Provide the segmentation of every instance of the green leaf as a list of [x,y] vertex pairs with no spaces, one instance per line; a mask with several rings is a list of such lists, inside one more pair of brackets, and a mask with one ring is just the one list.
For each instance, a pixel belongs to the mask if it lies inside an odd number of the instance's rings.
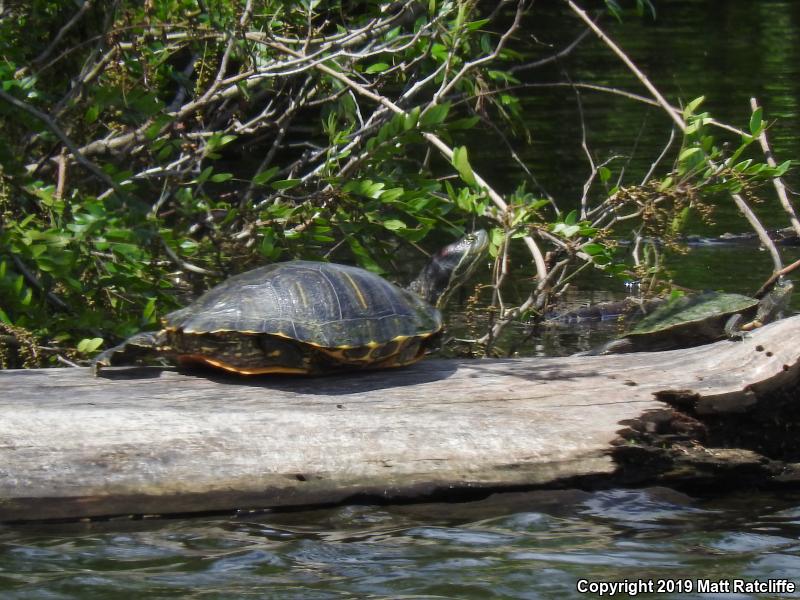
[[621,14],[622,10],[619,4],[616,0],[606,0],[606,5],[608,10],[610,14],[616,18],[620,22],[622,22]]
[[420,120],[420,125],[423,129],[430,128],[443,122],[449,113],[450,105],[449,101],[441,104],[435,105],[430,108],[423,113]]
[[270,181],[279,171],[279,167],[272,167],[264,171],[260,172],[253,177],[252,182],[255,185],[263,185]]
[[571,225],[564,223],[557,223],[553,229],[553,234],[559,234],[566,238],[570,238],[580,231],[580,226],[576,225]]
[[213,182],[218,183],[230,180],[235,176],[231,173],[219,173],[211,176],[210,180]]
[[469,30],[474,31],[480,29],[490,21],[490,19],[482,19],[466,23],[465,27]]
[[788,160],[783,163],[777,166],[774,177],[780,177],[784,175],[791,166],[792,160]]
[[86,111],[84,117],[85,122],[89,124],[94,123],[98,118],[101,110],[99,104],[92,104]]
[[670,229],[671,233],[676,234],[681,232],[687,224],[691,210],[689,206],[686,206],[675,216],[670,225]]
[[80,341],[77,346],[78,352],[85,354],[89,354],[96,351],[103,343],[103,338],[98,337],[94,338],[85,338]]
[[384,191],[380,194],[380,201],[386,204],[390,204],[394,202],[400,198],[405,194],[405,189],[401,187],[396,188],[392,188]]
[[603,166],[598,168],[598,174],[602,183],[608,182],[611,176],[611,170]]
[[194,182],[194,183],[201,184],[205,182],[209,178],[213,172],[213,167],[208,167],[203,170]]
[[383,227],[391,231],[395,231],[408,228],[407,227],[406,223],[398,219],[389,219],[382,223]]
[[697,147],[690,147],[681,152],[679,156],[679,161],[684,162],[693,157],[697,155],[702,155],[702,149]]
[[750,133],[755,137],[759,136],[763,130],[764,124],[762,120],[763,109],[759,107],[752,113],[749,124]]
[[356,238],[352,236],[348,236],[347,240],[351,250],[358,259],[360,264],[367,269],[382,275],[384,271],[374,260],[370,254]]
[[144,324],[150,324],[155,323],[156,319],[155,317],[156,297],[149,297],[142,312],[142,320]]
[[302,181],[299,179],[288,179],[284,180],[279,180],[272,183],[271,186],[274,190],[280,191],[290,189],[299,185]]
[[364,72],[367,74],[371,74],[378,73],[385,71],[389,69],[390,65],[386,63],[381,62],[370,65]]
[[700,96],[687,104],[683,111],[683,116],[684,120],[688,120],[690,116],[692,116],[697,108],[701,105],[705,98],[704,96]]
[[408,131],[415,128],[419,122],[420,112],[420,107],[418,106],[405,114],[403,125],[404,125],[404,130]]
[[468,159],[468,155],[466,147],[463,146],[454,148],[452,162],[462,179],[470,186],[476,186],[477,184],[473,171]]
[[601,244],[595,243],[590,243],[583,246],[582,249],[585,253],[591,256],[594,256],[606,253],[606,247]]

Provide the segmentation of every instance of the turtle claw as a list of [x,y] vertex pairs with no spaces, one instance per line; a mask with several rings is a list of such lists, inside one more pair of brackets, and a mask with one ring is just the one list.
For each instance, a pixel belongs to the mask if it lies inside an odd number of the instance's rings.
[[90,366],[92,376],[98,377],[102,368],[118,364],[136,364],[140,359],[157,354],[157,347],[161,339],[161,332],[141,332],[132,336],[118,345],[104,351],[95,357]]
[[116,347],[105,351],[96,356],[92,361],[90,365],[91,372],[94,377],[98,377],[102,368],[111,366],[111,357],[117,351],[119,347]]

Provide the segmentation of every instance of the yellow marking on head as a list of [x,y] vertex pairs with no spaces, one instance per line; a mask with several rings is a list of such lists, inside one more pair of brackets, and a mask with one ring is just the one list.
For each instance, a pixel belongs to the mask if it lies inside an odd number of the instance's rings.
[[342,271],[342,274],[347,280],[349,282],[355,293],[357,298],[363,309],[367,309],[368,305],[364,296],[354,280],[350,276],[347,272]]
[[410,338],[408,337],[410,336],[400,335],[399,335],[392,339],[391,341],[400,343]]
[[266,355],[267,357],[274,358],[281,356],[282,352],[281,350],[274,350]]

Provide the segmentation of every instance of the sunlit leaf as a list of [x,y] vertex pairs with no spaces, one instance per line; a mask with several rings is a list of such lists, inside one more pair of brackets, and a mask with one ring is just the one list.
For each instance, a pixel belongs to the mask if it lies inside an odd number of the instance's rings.
[[423,113],[420,120],[420,126],[424,129],[438,125],[446,119],[450,109],[450,104],[446,102],[441,104],[435,105]]
[[99,337],[93,338],[85,338],[79,341],[77,345],[77,349],[79,353],[85,354],[89,354],[96,351],[103,343],[103,338]]
[[698,107],[702,104],[705,99],[704,95],[696,98],[687,104],[683,111],[683,116],[684,120],[688,120],[690,116],[692,116]]
[[263,185],[268,182],[276,175],[279,170],[279,167],[272,167],[259,173],[253,177],[252,182],[255,185]]
[[474,173],[468,159],[468,155],[466,147],[462,146],[454,149],[452,162],[462,179],[469,185],[473,186],[477,185]]
[[270,183],[271,187],[275,190],[281,191],[286,190],[293,188],[303,182],[299,179],[287,179],[285,180],[280,180]]
[[367,74],[371,74],[378,73],[385,71],[389,69],[390,65],[386,63],[381,62],[377,63],[371,65],[363,71]]
[[759,107],[755,110],[754,110],[751,116],[749,124],[749,128],[752,135],[756,137],[760,135],[763,130],[764,125],[762,119],[763,109]]
[[383,227],[391,231],[395,231],[407,228],[407,224],[402,221],[397,219],[388,219],[382,223]]

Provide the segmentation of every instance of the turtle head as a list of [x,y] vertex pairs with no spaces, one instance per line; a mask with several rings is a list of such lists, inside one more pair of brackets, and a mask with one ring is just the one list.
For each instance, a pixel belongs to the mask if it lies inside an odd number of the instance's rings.
[[478,230],[467,235],[436,253],[414,281],[410,284],[409,289],[437,308],[442,308],[446,303],[451,292],[468,280],[485,254],[488,247],[488,234],[483,230]]

